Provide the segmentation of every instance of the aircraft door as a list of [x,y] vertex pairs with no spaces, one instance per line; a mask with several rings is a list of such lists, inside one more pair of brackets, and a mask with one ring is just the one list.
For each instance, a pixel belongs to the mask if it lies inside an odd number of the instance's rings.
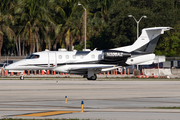
[[56,52],[49,52],[48,55],[48,68],[56,68],[57,66]]

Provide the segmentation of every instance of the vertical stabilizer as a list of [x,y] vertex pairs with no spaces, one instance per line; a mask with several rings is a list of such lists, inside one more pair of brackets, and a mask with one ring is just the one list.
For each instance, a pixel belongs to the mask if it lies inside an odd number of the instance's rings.
[[140,37],[134,42],[135,43],[129,46],[121,47],[113,49],[111,50],[116,50],[129,52],[138,51],[149,53],[153,53],[154,50],[156,46],[158,41],[161,34],[164,34],[164,31],[170,30],[172,28],[170,27],[155,27],[151,28],[146,28],[142,30],[142,35],[141,33]]

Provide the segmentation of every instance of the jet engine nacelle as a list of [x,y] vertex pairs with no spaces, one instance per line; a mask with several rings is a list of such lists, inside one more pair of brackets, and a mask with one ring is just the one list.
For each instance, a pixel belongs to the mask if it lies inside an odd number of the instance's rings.
[[138,65],[136,64],[141,65],[147,65],[152,64],[155,57],[155,54],[146,54],[144,55],[134,56],[127,59],[126,64],[131,65]]
[[126,58],[131,57],[131,54],[127,52],[117,51],[111,50],[107,50],[109,51],[104,51],[103,54],[103,59],[107,61],[116,61],[121,60]]

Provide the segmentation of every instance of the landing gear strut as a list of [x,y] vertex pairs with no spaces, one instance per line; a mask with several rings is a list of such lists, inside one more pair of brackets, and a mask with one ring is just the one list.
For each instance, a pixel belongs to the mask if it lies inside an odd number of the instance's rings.
[[89,80],[96,80],[97,79],[97,75],[95,73],[93,76],[89,77],[86,78]]
[[24,76],[23,72],[19,73],[22,74],[20,76],[20,80],[24,80]]

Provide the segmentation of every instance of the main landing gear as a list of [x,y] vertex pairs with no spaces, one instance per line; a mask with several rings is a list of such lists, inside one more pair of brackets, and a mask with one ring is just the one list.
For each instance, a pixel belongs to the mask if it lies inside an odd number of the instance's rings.
[[100,73],[101,72],[100,69],[88,69],[87,72],[86,76],[88,80],[96,80],[97,78],[97,77],[96,73]]
[[87,75],[87,79],[90,80],[96,80],[97,79],[97,75],[95,73],[93,76],[89,77]]

